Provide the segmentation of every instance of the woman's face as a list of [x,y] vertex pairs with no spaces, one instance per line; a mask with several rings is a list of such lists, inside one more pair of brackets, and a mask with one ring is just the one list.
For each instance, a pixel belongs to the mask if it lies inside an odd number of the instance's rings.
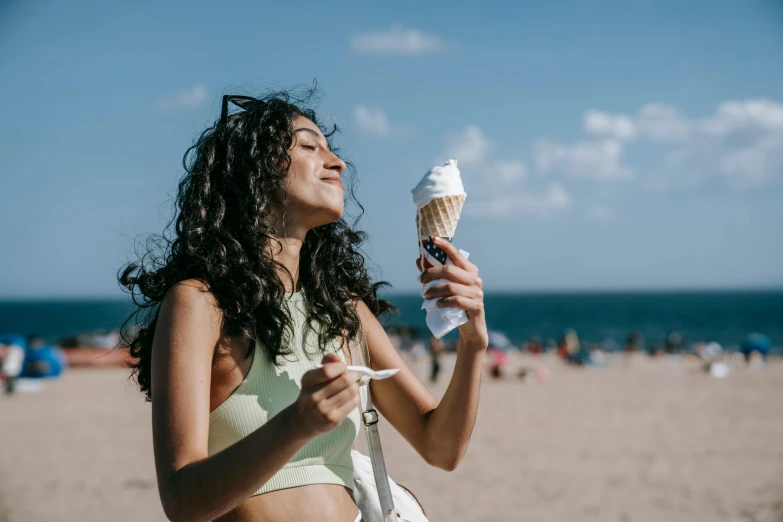
[[344,192],[341,176],[346,167],[345,163],[331,151],[326,139],[320,129],[310,120],[299,115],[293,122],[293,142],[289,152],[291,163],[283,187],[287,195],[286,210],[286,221],[292,220],[308,229],[333,222],[342,216],[344,208]]

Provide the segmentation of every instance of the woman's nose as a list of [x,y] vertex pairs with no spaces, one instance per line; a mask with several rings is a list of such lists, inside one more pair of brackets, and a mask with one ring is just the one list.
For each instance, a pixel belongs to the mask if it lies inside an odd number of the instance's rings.
[[346,163],[334,153],[330,152],[326,163],[326,167],[331,170],[336,170],[340,175],[346,168]]

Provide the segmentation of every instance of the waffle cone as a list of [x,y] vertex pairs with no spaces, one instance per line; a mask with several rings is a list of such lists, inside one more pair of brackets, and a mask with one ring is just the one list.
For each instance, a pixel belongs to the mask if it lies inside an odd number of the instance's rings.
[[465,195],[448,196],[432,200],[420,209],[417,213],[417,226],[419,231],[422,236],[442,237],[453,237],[459,220],[460,215],[465,199]]

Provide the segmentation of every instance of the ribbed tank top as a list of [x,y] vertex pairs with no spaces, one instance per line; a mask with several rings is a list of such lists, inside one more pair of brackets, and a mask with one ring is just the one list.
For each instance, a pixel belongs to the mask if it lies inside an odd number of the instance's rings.
[[[295,333],[290,346],[293,354],[286,356],[280,367],[275,366],[268,357],[260,341],[256,342],[252,364],[245,379],[232,395],[210,413],[210,423],[208,439],[208,454],[213,455],[232,445],[251,433],[297,400],[301,389],[302,376],[321,360],[322,355],[318,349],[318,335],[311,329],[305,329],[306,319],[306,301],[302,291],[285,296]],[[321,483],[338,484],[353,489],[353,469],[351,457],[351,449],[359,432],[360,414],[356,407],[338,427],[314,438],[253,495],[287,488]],[[326,349],[345,360],[339,342],[336,338]]]

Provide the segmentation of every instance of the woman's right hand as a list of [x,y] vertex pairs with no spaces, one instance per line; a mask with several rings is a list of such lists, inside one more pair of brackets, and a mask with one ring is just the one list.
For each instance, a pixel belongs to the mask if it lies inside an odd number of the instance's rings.
[[295,408],[298,420],[303,430],[310,436],[315,436],[333,429],[340,425],[347,415],[359,405],[358,373],[346,370],[346,366],[336,354],[326,354],[322,360],[323,367],[308,371],[303,375],[301,392],[295,404]]

